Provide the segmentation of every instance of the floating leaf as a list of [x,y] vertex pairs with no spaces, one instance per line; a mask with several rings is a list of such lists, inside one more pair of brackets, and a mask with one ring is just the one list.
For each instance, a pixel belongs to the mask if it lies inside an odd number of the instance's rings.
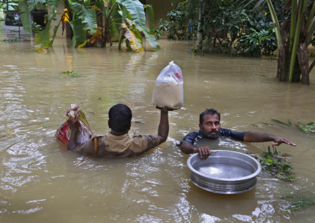
[[281,121],[275,119],[271,119],[271,121],[275,122],[282,125],[289,126],[289,125]]
[[287,208],[282,211],[284,212],[292,211],[298,209],[299,209],[305,206],[314,205],[315,203],[315,201],[311,199],[303,197],[304,196],[284,196],[286,197],[281,197],[281,199],[296,199],[300,200],[300,201],[293,203],[288,207]]
[[306,125],[302,124],[299,120],[298,122],[298,125],[301,130],[308,134],[311,132],[315,132],[315,126],[313,122],[309,123]]
[[288,119],[288,123],[291,127],[292,125],[292,124],[290,120],[291,119]]

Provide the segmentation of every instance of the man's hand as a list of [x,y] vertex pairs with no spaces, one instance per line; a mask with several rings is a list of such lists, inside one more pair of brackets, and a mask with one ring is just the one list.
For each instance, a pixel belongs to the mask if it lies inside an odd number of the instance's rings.
[[71,115],[67,121],[68,124],[70,129],[73,130],[78,130],[79,126],[80,126],[79,117],[77,116],[75,116],[75,120]]
[[172,111],[176,109],[170,108],[169,108],[166,106],[162,107],[156,106],[156,108],[162,111],[166,112],[167,111]]
[[297,147],[296,146],[296,144],[286,139],[276,136],[274,139],[274,143],[271,145],[276,146],[278,146],[283,143],[293,146]]
[[199,155],[200,155],[201,160],[203,160],[203,161],[207,159],[211,154],[211,152],[208,146],[202,146],[204,147],[199,147],[198,150]]

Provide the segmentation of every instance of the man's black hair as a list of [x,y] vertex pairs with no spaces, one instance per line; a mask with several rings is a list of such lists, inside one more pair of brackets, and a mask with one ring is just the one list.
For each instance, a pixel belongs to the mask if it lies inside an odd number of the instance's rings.
[[120,133],[125,132],[128,130],[129,130],[131,122],[132,117],[132,113],[130,108],[127,106],[123,104],[117,104],[110,108],[109,113],[109,120],[110,128],[115,131]]
[[220,121],[220,113],[216,110],[212,108],[211,109],[207,109],[203,112],[200,114],[199,120],[201,125],[202,125],[203,121],[203,119],[204,115],[211,114],[209,115],[213,115],[217,114],[219,118]]

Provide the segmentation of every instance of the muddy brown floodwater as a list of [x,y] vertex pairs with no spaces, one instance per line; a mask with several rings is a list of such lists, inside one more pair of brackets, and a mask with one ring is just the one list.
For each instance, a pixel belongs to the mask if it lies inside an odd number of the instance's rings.
[[[315,222],[315,206],[306,206],[290,213],[281,211],[295,201],[280,198],[284,196],[299,195],[315,200],[315,160],[315,135],[304,133],[295,126],[288,127],[279,125],[267,126],[262,122],[271,123],[270,119],[277,119],[286,122],[289,118],[293,124],[315,121],[315,84],[314,71],[311,75],[311,85],[279,83],[275,78],[276,60],[256,58],[234,58],[211,55],[196,57],[190,53],[191,42],[160,41],[163,50],[156,52],[136,53],[119,52],[116,45],[106,49],[68,49],[63,39],[57,39],[52,50],[46,54],[33,52],[31,43],[4,43],[1,35],[0,50],[0,135],[0,194],[0,222],[196,222]],[[293,182],[286,182],[276,179],[265,173],[259,174],[256,189],[237,195],[219,195],[201,190],[190,182],[186,162],[189,156],[182,153],[175,144],[189,132],[198,130],[198,115],[206,108],[215,108],[222,113],[222,127],[240,131],[252,130],[278,135],[291,140],[297,144],[296,148],[282,144],[278,149],[290,155],[297,179]],[[117,103],[124,103],[131,107],[133,114],[132,132],[156,134],[160,114],[151,103],[154,82],[160,71],[172,60],[181,67],[184,79],[184,106],[181,110],[170,112],[170,131],[168,140],[150,152],[137,157],[115,160],[91,158],[67,151],[66,146],[56,140],[54,134],[70,104],[75,102],[84,110],[93,132],[98,135],[107,132],[108,108]],[[229,140],[202,141],[213,149],[228,149],[262,154],[271,143],[246,143]],[[82,76],[73,79],[61,72],[72,69]]]

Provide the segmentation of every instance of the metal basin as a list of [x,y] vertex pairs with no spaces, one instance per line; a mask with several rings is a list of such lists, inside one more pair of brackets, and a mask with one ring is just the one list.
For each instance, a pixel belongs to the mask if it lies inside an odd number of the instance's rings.
[[188,166],[191,171],[190,178],[193,183],[200,188],[214,193],[225,194],[235,194],[242,193],[248,191],[252,189],[256,186],[257,181],[256,176],[260,173],[261,169],[261,165],[257,160],[250,156],[243,153],[233,151],[219,150],[212,150],[210,155],[207,160],[201,161],[199,154],[195,154],[190,157],[187,161]]

